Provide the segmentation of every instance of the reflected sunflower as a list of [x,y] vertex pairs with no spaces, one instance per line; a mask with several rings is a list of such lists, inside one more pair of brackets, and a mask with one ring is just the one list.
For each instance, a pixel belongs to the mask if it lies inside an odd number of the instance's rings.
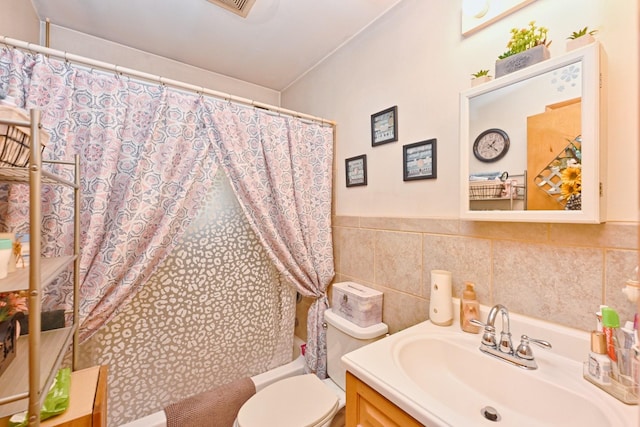
[[568,202],[568,201],[573,200],[572,206],[565,206],[566,209],[576,209],[575,203],[578,201],[581,195],[581,164],[577,163],[574,163],[567,166],[561,173],[561,183],[560,190],[562,195],[562,199]]

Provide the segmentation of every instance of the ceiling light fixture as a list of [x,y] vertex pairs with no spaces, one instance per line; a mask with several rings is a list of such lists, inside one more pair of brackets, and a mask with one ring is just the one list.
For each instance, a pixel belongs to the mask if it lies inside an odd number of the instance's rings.
[[250,10],[255,2],[255,0],[208,0],[208,1],[240,16],[246,18]]

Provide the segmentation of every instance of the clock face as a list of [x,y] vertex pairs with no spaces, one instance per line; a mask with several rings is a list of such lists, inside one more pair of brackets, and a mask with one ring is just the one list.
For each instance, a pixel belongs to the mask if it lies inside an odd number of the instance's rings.
[[498,129],[488,129],[480,134],[476,139],[473,146],[473,153],[478,160],[485,162],[493,162],[502,158],[507,152],[509,148],[509,138],[505,131]]

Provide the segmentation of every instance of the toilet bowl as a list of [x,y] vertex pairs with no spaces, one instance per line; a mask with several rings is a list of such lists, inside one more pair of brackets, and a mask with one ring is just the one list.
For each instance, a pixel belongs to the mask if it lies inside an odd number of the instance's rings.
[[340,400],[336,393],[330,389],[314,374],[306,374],[285,379],[270,385],[253,396],[243,405],[238,414],[236,423],[237,427],[254,426],[269,426],[289,427],[312,426],[327,426],[331,421],[340,408]]
[[317,427],[329,426],[336,413],[345,406],[345,378],[346,370],[340,358],[347,353],[385,336],[388,330],[387,324],[380,323],[364,328],[338,316],[329,309],[325,311],[325,319],[327,327],[327,370],[330,377],[322,381],[314,374],[299,375],[278,381],[266,387],[254,395],[241,407],[235,423],[235,427],[298,427],[302,426]]

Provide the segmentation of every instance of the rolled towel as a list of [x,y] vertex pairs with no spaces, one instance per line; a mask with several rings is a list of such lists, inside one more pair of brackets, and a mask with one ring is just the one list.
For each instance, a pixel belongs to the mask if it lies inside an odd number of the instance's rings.
[[232,427],[240,409],[247,400],[256,393],[255,385],[251,379],[247,377],[232,382],[208,391],[204,392],[169,405],[164,408],[167,419],[167,427]]

